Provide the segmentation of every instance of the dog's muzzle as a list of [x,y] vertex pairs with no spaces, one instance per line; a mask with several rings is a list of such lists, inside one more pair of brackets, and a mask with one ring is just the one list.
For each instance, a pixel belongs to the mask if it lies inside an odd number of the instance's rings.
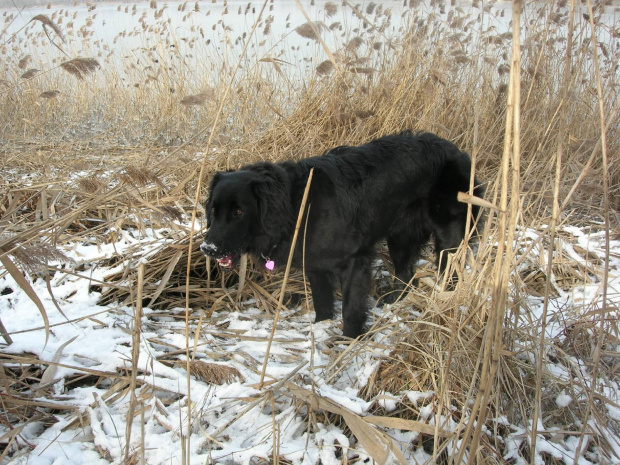
[[215,244],[206,242],[202,242],[200,246],[200,250],[204,253],[203,254],[212,256],[217,254],[217,250],[218,250],[217,246]]
[[224,269],[229,270],[233,268],[236,264],[238,260],[239,256],[236,254],[221,254],[218,247],[214,244],[206,241],[200,244],[200,249],[204,255],[209,256],[215,258],[219,266]]

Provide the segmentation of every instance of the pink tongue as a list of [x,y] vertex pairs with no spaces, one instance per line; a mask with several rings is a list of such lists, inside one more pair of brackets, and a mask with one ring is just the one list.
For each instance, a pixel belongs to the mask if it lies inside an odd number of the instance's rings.
[[227,268],[232,266],[232,257],[230,256],[226,256],[226,257],[219,259],[218,260],[218,264],[219,262],[220,266],[225,267]]

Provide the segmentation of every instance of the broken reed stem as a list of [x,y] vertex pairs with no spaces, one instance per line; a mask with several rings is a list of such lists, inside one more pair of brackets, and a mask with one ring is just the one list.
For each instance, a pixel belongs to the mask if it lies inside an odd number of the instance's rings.
[[7,344],[7,345],[11,345],[13,343],[12,339],[6,329],[1,320],[0,321],[0,333],[4,339]]
[[258,25],[269,0],[265,0],[262,7],[245,42],[244,47],[231,74],[222,96],[212,125],[210,134],[206,145],[197,183],[191,217],[189,236],[188,254],[186,270],[185,295],[185,325],[186,359],[187,401],[187,431],[186,446],[183,450],[188,451],[182,458],[184,463],[190,464],[190,447],[191,425],[192,420],[191,411],[192,406],[191,401],[191,387],[190,348],[189,343],[190,339],[189,332],[190,325],[189,316],[190,284],[191,257],[192,253],[194,234],[194,230],[197,214],[197,206],[199,202],[201,193],[201,188],[210,149],[212,144],[216,129],[219,123],[224,106],[235,77]]
[[146,423],[145,418],[145,409],[141,409],[140,411],[141,425],[141,438],[140,459],[140,463],[141,465],[145,465],[146,463],[145,454],[146,450],[145,441],[146,434],[145,427]]
[[530,442],[531,464],[535,462],[538,422],[542,408],[541,402],[542,384],[543,362],[545,356],[547,319],[549,305],[551,293],[551,278],[553,270],[553,261],[557,221],[560,213],[559,196],[563,150],[568,119],[565,102],[567,98],[571,79],[570,70],[572,50],[572,41],[574,25],[574,16],[575,0],[571,0],[567,46],[564,67],[562,110],[559,123],[556,156],[552,215],[548,230],[550,235],[549,240],[549,246],[547,255],[546,274],[547,278],[545,283],[543,307],[541,318],[541,327],[539,341],[539,347],[536,364],[536,375],[534,409],[532,421],[532,428]]
[[[598,46],[591,0],[587,0],[587,4],[591,31],[591,42],[596,81],[601,133],[600,137],[603,175],[603,200],[605,255],[603,267],[603,272],[601,298],[601,312],[599,323],[597,342],[592,355],[594,366],[592,370],[592,386],[587,391],[588,400],[585,413],[582,419],[583,426],[581,430],[578,445],[576,449],[577,453],[582,450],[584,440],[594,402],[594,394],[596,390],[603,342],[606,338],[604,327],[607,317],[607,290],[609,274],[610,234],[608,161],[607,152],[606,129],[603,94],[598,56]],[[573,463],[577,465],[580,457],[576,452]]]
[[129,463],[129,456],[131,441],[131,435],[134,413],[137,401],[136,396],[136,380],[137,376],[140,342],[140,336],[142,312],[143,289],[145,270],[145,263],[141,262],[138,266],[137,289],[134,311],[134,327],[132,333],[132,342],[130,384],[129,388],[130,392],[130,401],[127,416],[125,440],[125,444],[124,463]]
[[[36,292],[32,287],[29,280],[23,275],[21,270],[15,265],[7,253],[0,249],[0,262],[4,268],[11,276],[34,304],[36,305],[42,317],[45,327],[45,340],[44,349],[49,341],[50,329],[49,319],[45,308]],[[2,329],[5,339],[9,337],[4,327]]]
[[272,457],[272,464],[279,465],[279,437],[279,433],[280,429],[279,424],[276,418],[276,414],[277,410],[276,408],[274,392],[270,390],[269,394],[269,398],[272,410],[272,432],[273,436]]
[[198,347],[199,339],[201,331],[202,326],[203,318],[205,314],[205,310],[202,310],[200,314],[199,320],[197,324],[194,337],[194,341],[191,360],[192,362],[195,361],[196,354]]
[[[511,245],[516,227],[516,219],[520,205],[519,198],[519,180],[520,92],[520,18],[521,4],[520,0],[514,0],[513,5],[513,41],[504,144],[501,169],[500,196],[500,211],[498,217],[498,233],[504,237],[498,238],[497,254],[494,266],[494,279],[491,306],[483,347],[484,353],[480,377],[479,389],[464,433],[464,437],[455,463],[462,463],[465,454],[469,448],[467,464],[475,463],[482,427],[485,423],[491,393],[499,363],[504,315],[508,290],[508,281],[513,253]],[[508,207],[510,174],[512,174],[512,193],[510,211]]]
[[268,362],[269,355],[281,309],[283,304],[284,292],[286,287],[294,253],[297,239],[302,220],[313,175],[313,169],[311,169],[308,178],[299,211],[296,225],[290,249],[284,276],[278,301],[278,305],[275,314],[271,332],[265,354],[259,385],[259,389],[262,389],[264,383],[264,379]]

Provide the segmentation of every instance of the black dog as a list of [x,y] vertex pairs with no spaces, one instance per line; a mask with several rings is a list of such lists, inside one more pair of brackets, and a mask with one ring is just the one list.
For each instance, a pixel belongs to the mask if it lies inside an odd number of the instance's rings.
[[[339,277],[342,288],[344,335],[353,338],[362,334],[365,321],[375,243],[386,238],[397,277],[406,283],[411,279],[422,248],[433,235],[440,272],[447,266],[447,254],[439,252],[457,248],[463,239],[467,220],[467,205],[457,201],[457,193],[469,191],[471,158],[450,142],[430,133],[405,132],[380,138],[363,145],[337,147],[320,156],[293,162],[272,163],[262,162],[246,166],[237,171],[216,173],[211,182],[206,206],[208,231],[200,247],[203,253],[217,259],[221,268],[232,269],[241,254],[250,253],[271,269],[275,265],[286,265],[300,206],[310,171],[314,169],[304,217],[295,251],[293,265],[305,266],[312,293],[317,322],[333,317],[334,289]],[[475,180],[474,194],[481,198],[485,189]],[[473,216],[477,216],[478,208],[473,206]]]

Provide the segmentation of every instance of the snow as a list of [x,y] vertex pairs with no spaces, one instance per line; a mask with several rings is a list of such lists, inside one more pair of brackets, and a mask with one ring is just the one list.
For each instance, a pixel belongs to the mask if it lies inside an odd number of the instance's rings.
[[[243,302],[244,311],[225,311],[214,314],[212,322],[226,323],[228,337],[222,338],[209,320],[204,322],[197,359],[238,369],[243,379],[229,384],[210,385],[192,375],[189,392],[185,368],[186,326],[182,319],[160,316],[146,307],[141,322],[138,386],[136,392],[142,412],[133,419],[130,450],[140,451],[143,443],[146,463],[181,463],[180,440],[187,435],[188,399],[192,401],[190,445],[190,463],[202,463],[208,460],[249,464],[255,457],[270,458],[274,445],[274,426],[280,455],[298,464],[339,463],[341,454],[366,456],[361,443],[352,444],[341,426],[320,424],[310,432],[302,411],[276,390],[272,405],[258,388],[260,369],[273,319],[255,307],[256,301]],[[102,281],[115,269],[90,265],[83,273],[56,272],[49,283],[65,317],[55,307],[43,277],[33,278],[32,285],[46,309],[51,327],[47,345],[39,311],[8,273],[0,279],[0,316],[14,343],[3,348],[4,354],[34,354],[44,361],[58,360],[50,393],[54,402],[75,407],[76,411],[60,411],[54,424],[29,423],[19,435],[34,448],[13,463],[46,464],[119,463],[124,458],[126,421],[129,405],[129,392],[110,400],[108,383],[95,386],[68,386],[65,380],[79,373],[109,373],[112,378],[131,365],[134,311],[131,307],[97,304],[100,295],[90,285]],[[383,357],[389,355],[389,334],[378,333],[375,338],[387,348],[354,356],[339,376],[327,383],[325,375],[329,367],[324,345],[335,331],[333,322],[310,323],[311,315],[299,315],[293,310],[281,315],[276,338],[271,350],[266,379],[282,380],[304,364],[298,374],[310,384],[302,386],[362,417],[375,405],[387,413],[397,411],[405,398],[419,408],[419,420],[433,425],[437,421],[451,431],[459,425],[450,418],[435,418],[434,391],[382,392],[370,402],[358,396]],[[77,263],[92,265],[116,253],[125,254],[136,242],[151,255],[170,241],[162,231],[149,230],[141,237],[137,231],[125,231],[114,244],[100,244],[88,240],[65,246],[63,252]],[[550,303],[546,338],[561,338],[567,322],[557,317],[567,308],[585,300],[599,299],[600,282],[579,287]],[[542,463],[545,454],[571,464],[576,450],[576,437],[553,434],[539,418],[536,463]],[[512,431],[505,439],[504,459],[522,463],[519,453],[523,443],[531,438],[531,425],[508,425]],[[602,387],[605,398],[616,399],[605,404],[610,420],[620,421],[618,386],[611,381]],[[573,229],[570,234],[592,253],[600,253],[602,235]],[[547,362],[544,370],[558,382],[570,383],[574,375],[563,365]],[[585,390],[579,398],[562,390],[554,399],[559,409],[587,399]],[[385,429],[396,440],[412,443],[419,433]],[[542,299],[533,296],[528,303],[533,321],[541,319]],[[392,306],[374,309],[375,315],[395,322]],[[171,365],[158,360],[172,350],[179,350],[178,363]],[[429,455],[416,447],[407,453],[413,464]],[[536,363],[537,349],[519,354],[528,363]],[[574,369],[587,378],[587,369],[576,359]],[[85,427],[75,426],[77,412],[88,420]],[[610,265],[614,271],[620,269],[620,260],[612,257]],[[611,286],[619,286],[618,277],[610,278]],[[50,401],[50,394],[33,398]],[[497,423],[507,425],[507,419],[499,417]],[[580,456],[578,463],[593,463]],[[525,236],[537,237],[532,230]]]
[[413,404],[418,405],[421,400],[424,400],[430,398],[434,395],[434,391],[419,392],[421,391],[409,391],[405,394]]
[[556,403],[560,408],[566,407],[571,403],[572,399],[572,397],[568,395],[567,395],[563,390],[562,393],[556,397]]
[[[29,426],[22,431],[22,437],[35,446],[26,459],[30,464],[73,463],[112,463],[122,459],[125,448],[125,430],[128,396],[110,405],[103,399],[109,387],[64,387],[65,377],[91,370],[113,374],[130,365],[134,309],[123,306],[101,306],[97,304],[100,295],[89,288],[92,281],[100,281],[114,270],[95,266],[81,275],[57,273],[50,279],[54,295],[70,323],[55,308],[44,279],[34,279],[32,286],[46,308],[50,324],[50,337],[46,345],[39,311],[9,274],[0,278],[0,316],[14,342],[2,350],[8,354],[36,354],[42,361],[50,361],[57,355],[60,366],[56,368],[54,390],[56,401],[73,405],[91,420],[88,427],[63,430],[71,421],[72,415],[58,415],[59,422],[46,428]],[[237,367],[246,382],[213,387],[192,378],[191,398],[204,426],[192,431],[192,463],[203,463],[207,458],[231,460],[237,463],[249,463],[252,457],[269,458],[273,446],[272,427],[275,421],[279,426],[280,453],[299,463],[336,463],[335,449],[350,446],[342,430],[331,425],[323,426],[309,438],[306,425],[293,407],[284,408],[275,418],[261,404],[243,413],[243,420],[227,425],[246,406],[243,400],[259,393],[251,385],[260,381],[256,371],[245,366],[244,352],[257,361],[262,361],[272,318],[253,307],[243,313],[231,312],[216,315],[229,323],[227,330],[264,340],[215,341],[206,327],[204,343],[216,342],[232,355],[226,364]],[[179,444],[181,428],[185,434],[187,384],[182,355],[179,365],[171,367],[156,360],[171,347],[182,349],[187,346],[182,323],[166,317],[155,325],[150,317],[151,309],[143,310],[140,353],[137,365],[142,374],[136,396],[150,398],[145,403],[144,441],[148,463],[180,463],[181,455]],[[266,378],[280,379],[287,376],[301,360],[309,361],[314,350],[314,363],[320,366],[325,363],[321,351],[311,348],[310,339],[289,328],[283,328],[277,339],[291,341],[286,343],[273,342]],[[64,253],[80,263],[95,263],[105,257],[122,252],[132,244],[120,235],[117,244],[96,245],[87,241],[67,247]],[[349,386],[339,390],[325,383],[316,390],[323,396],[331,399],[358,414],[363,414],[371,404],[357,398],[357,390]],[[203,447],[204,433],[211,435],[220,428],[226,428],[226,440]],[[330,337],[326,329],[334,323],[313,324],[315,344]],[[156,395],[147,397],[149,390],[165,396],[180,395],[180,400],[163,408]],[[359,377],[366,380],[378,362],[376,356],[368,367],[362,358]],[[132,447],[138,450],[141,424],[138,416],[133,423]],[[166,243],[164,238],[156,244],[147,240],[158,235],[150,233],[138,241],[155,249]],[[290,363],[292,347],[301,357]],[[97,450],[105,450],[109,456],[102,457]]]
[[378,404],[387,412],[391,412],[395,411],[400,400],[399,398],[391,394],[384,391],[377,398]]

